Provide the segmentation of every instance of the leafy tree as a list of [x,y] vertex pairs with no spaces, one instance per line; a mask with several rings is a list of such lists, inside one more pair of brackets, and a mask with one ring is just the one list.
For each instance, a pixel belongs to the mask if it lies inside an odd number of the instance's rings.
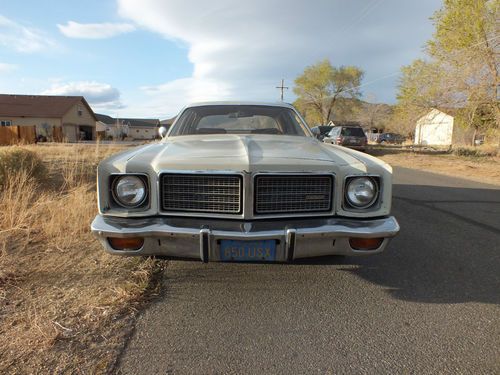
[[366,101],[362,101],[356,110],[354,117],[356,121],[369,128],[373,128],[384,129],[388,128],[390,119],[392,115],[393,109],[390,105],[383,103],[377,102],[377,97],[373,94],[369,94],[365,96]]
[[294,92],[298,98],[294,104],[304,113],[308,122],[325,124],[329,122],[332,118],[334,111],[341,101],[348,98],[357,99],[362,95],[358,87],[360,84],[364,73],[358,68],[354,66],[342,66],[338,68],[332,66],[329,60],[325,59],[311,66],[307,67],[301,75],[296,78],[295,83]]
[[435,25],[434,37],[427,44],[428,60],[416,60],[410,65],[402,68],[402,76],[400,80],[396,118],[402,123],[413,120],[431,107],[457,109],[457,123],[462,123],[467,127],[474,130],[474,136],[477,131],[485,131],[499,128],[500,124],[499,89],[500,85],[499,69],[500,65],[500,0],[444,0],[443,7],[435,13],[432,19]]
[[402,67],[402,74],[398,87],[399,91],[397,97],[398,102],[395,107],[394,114],[389,127],[393,130],[397,131],[406,135],[412,135],[414,131],[416,120],[429,111],[430,108],[441,108],[450,106],[445,94],[444,93],[449,85],[445,82],[446,74],[438,63],[417,59],[412,64]]

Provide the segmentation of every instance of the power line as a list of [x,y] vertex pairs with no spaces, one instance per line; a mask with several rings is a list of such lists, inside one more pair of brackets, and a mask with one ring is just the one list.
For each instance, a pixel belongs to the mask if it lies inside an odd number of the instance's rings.
[[365,18],[380,5],[383,1],[384,0],[373,0],[367,5],[359,12],[357,17],[351,19],[351,21],[342,28],[338,33],[344,33],[349,30],[363,19]]

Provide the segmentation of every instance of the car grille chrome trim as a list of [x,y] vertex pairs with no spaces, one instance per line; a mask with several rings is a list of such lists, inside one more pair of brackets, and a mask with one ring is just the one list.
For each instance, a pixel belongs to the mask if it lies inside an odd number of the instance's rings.
[[257,175],[255,178],[255,186],[254,211],[256,215],[265,214],[298,214],[324,212],[330,212],[332,209],[333,185],[333,175],[317,175],[313,174],[301,175],[293,174],[295,175]]
[[221,175],[211,174],[185,174],[165,173],[160,176],[161,206],[162,210],[166,211],[181,212],[193,212],[223,214],[238,214],[242,213],[242,177],[239,175],[233,175],[225,174]]

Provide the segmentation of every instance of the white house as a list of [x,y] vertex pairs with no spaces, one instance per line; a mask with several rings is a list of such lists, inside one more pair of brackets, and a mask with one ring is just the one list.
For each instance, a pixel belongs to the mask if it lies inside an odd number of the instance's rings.
[[454,117],[436,109],[433,109],[417,121],[415,131],[415,138],[414,143],[418,145],[425,145],[448,146],[452,145],[453,135]]
[[149,140],[153,139],[157,136],[160,123],[159,119],[145,119],[123,118],[113,118],[113,117],[101,114],[96,114],[98,121],[99,128],[104,129],[106,138],[110,137],[114,139],[118,139],[131,138],[135,140]]
[[123,122],[129,126],[128,136],[137,140],[148,140],[155,139],[158,135],[158,129],[160,125],[160,119],[123,119]]

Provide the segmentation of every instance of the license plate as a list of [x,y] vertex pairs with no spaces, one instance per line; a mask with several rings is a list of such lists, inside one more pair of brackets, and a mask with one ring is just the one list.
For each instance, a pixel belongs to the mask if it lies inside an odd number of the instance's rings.
[[230,240],[221,240],[220,247],[220,259],[223,261],[238,261],[242,262],[263,261],[274,261],[276,257],[276,240],[256,240],[252,241]]

